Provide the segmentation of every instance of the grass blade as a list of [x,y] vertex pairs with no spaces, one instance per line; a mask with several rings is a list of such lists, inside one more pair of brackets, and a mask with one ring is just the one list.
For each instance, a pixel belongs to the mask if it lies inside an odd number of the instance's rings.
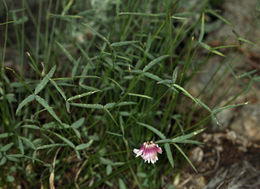
[[98,109],[104,109],[104,106],[100,104],[88,104],[76,103],[72,103],[69,105],[83,108]]
[[170,56],[168,55],[165,55],[161,56],[155,59],[149,63],[147,63],[149,64],[145,66],[143,70],[143,72],[146,72],[150,69],[156,64],[157,64],[166,58]]
[[53,110],[53,108],[49,106],[47,102],[42,98],[40,96],[36,95],[35,97],[36,101],[40,104],[50,113],[53,118],[61,124],[62,124],[62,121],[61,121]]
[[35,95],[37,94],[45,87],[49,80],[53,75],[56,69],[56,66],[54,66],[44,78],[37,86],[35,89],[34,93]]
[[87,96],[94,94],[98,92],[101,92],[101,90],[94,90],[96,91],[92,91],[77,95],[76,95],[72,97],[71,97],[67,100],[68,102],[74,100]]
[[110,45],[113,47],[119,47],[124,46],[128,46],[132,44],[139,43],[139,41],[124,41],[120,42],[115,42]]
[[63,141],[69,146],[74,149],[75,149],[75,145],[68,139],[56,133],[54,133],[55,135]]
[[72,128],[77,129],[82,126],[85,120],[85,118],[83,117],[73,123],[71,126]]
[[12,141],[11,143],[7,144],[4,146],[0,148],[0,152],[5,152],[9,150],[14,144]]
[[23,100],[18,106],[17,110],[16,111],[16,115],[18,115],[22,108],[26,105],[34,100],[35,100],[35,95],[33,94],[31,95],[30,95]]
[[197,169],[195,167],[186,155],[182,150],[177,144],[173,143],[173,144],[183,156],[191,166],[194,170],[196,173],[197,171]]
[[93,141],[94,140],[90,140],[88,143],[82,144],[81,144],[75,147],[77,148],[75,148],[78,152],[78,150],[82,150],[88,148],[92,145]]

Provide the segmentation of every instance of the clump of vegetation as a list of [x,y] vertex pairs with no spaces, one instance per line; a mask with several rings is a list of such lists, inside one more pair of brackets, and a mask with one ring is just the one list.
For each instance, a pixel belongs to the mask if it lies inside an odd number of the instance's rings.
[[[215,115],[224,108],[235,107],[228,105],[219,109],[212,109],[196,97],[191,95],[185,87],[207,62],[209,56],[225,56],[216,48],[212,48],[204,42],[207,27],[206,15],[222,18],[213,11],[207,1],[193,1],[189,4],[185,1],[102,1],[97,0],[85,1],[62,0],[52,1],[21,1],[19,5],[12,1],[4,0],[1,5],[1,69],[0,92],[0,148],[0,186],[6,188],[20,185],[25,188],[100,188],[105,187],[118,188],[160,188],[173,185],[172,180],[183,167],[183,163],[188,162],[196,170],[189,160],[187,154],[192,145],[202,145],[192,137],[202,132],[207,122],[212,119],[217,123]],[[145,163],[141,158],[135,158],[134,148],[140,148],[145,141],[154,141],[149,143],[157,146],[157,152],[162,152],[157,161],[151,157],[152,164]],[[197,58],[198,52],[201,47],[207,50],[208,56]]]

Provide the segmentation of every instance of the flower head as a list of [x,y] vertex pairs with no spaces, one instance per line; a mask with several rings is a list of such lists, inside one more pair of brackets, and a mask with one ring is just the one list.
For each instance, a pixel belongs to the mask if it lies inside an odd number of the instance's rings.
[[147,160],[149,164],[150,162],[154,164],[158,159],[157,154],[158,153],[162,154],[162,149],[158,146],[159,145],[152,142],[154,141],[150,141],[148,142],[144,142],[142,146],[138,151],[138,149],[134,149],[133,151],[136,155],[136,157],[141,156],[145,161],[146,162]]

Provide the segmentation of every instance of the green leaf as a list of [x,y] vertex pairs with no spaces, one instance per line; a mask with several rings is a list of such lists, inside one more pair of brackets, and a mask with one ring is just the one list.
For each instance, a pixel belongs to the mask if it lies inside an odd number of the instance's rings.
[[112,108],[117,104],[115,102],[111,102],[106,104],[105,104],[104,108],[108,109]]
[[110,45],[113,47],[119,47],[124,46],[128,46],[132,44],[138,43],[138,41],[124,41],[120,42],[115,42]]
[[173,169],[174,167],[174,161],[172,155],[171,148],[170,150],[170,146],[167,142],[165,145],[164,143],[165,152],[166,150],[167,157],[172,167]]
[[67,144],[57,143],[56,143],[54,144],[43,145],[38,147],[37,146],[37,150],[45,149],[57,147],[64,146]]
[[112,172],[112,166],[111,165],[107,165],[106,168],[106,175],[110,175]]
[[85,120],[85,118],[83,117],[73,123],[71,126],[73,128],[77,129],[82,126]]
[[208,45],[202,42],[200,42],[200,45],[204,48],[210,52],[218,55],[221,56],[225,57],[225,55],[218,51],[214,49]]
[[172,83],[176,83],[178,72],[178,68],[177,65],[173,72],[172,77]]
[[253,45],[254,45],[256,44],[246,39],[240,37],[236,38],[240,41]]
[[19,136],[21,137],[18,138],[22,139],[27,146],[34,150],[36,150],[36,148],[34,144],[28,139],[24,137]]
[[24,125],[20,127],[24,128],[28,128],[31,129],[40,130],[41,128],[35,125]]
[[180,152],[188,162],[195,171],[196,172],[197,172],[196,168],[194,166],[187,156],[186,155],[182,150],[177,144],[173,143],[173,144]]
[[118,107],[130,105],[134,105],[137,103],[135,102],[130,101],[126,101],[124,102],[119,102],[116,106]]
[[139,94],[133,93],[129,93],[126,95],[133,96],[144,98],[151,100],[153,100],[153,98],[147,95]]
[[196,101],[207,110],[210,112],[212,112],[212,110],[205,104],[197,98],[196,97]]
[[170,84],[172,84],[172,80],[167,80],[169,79],[165,80],[162,80],[156,83],[159,84],[163,84],[167,86]]
[[50,113],[53,118],[61,124],[62,124],[61,120],[57,117],[56,113],[53,111],[52,107],[50,107],[46,101],[42,98],[40,96],[36,95],[35,97],[37,102],[38,102]]
[[202,42],[203,36],[204,38],[204,34],[205,30],[204,32],[205,28],[205,14],[203,11],[201,19],[201,26],[199,40],[197,41]]
[[94,90],[96,91],[92,91],[77,95],[74,96],[69,98],[67,101],[71,101],[74,100],[87,96],[94,94],[101,91],[102,90]]
[[109,159],[101,157],[99,158],[101,163],[107,165],[113,165],[113,162]]
[[75,145],[69,140],[62,136],[56,133],[54,133],[55,135],[63,141],[69,146],[74,149],[75,149]]
[[11,175],[7,175],[7,182],[14,182],[15,180],[15,178]]
[[20,138],[19,136],[18,139],[18,147],[20,151],[21,154],[24,154],[24,147],[21,139]]
[[1,152],[5,152],[9,150],[14,144],[12,141],[11,143],[7,144],[1,148],[0,149]]
[[144,67],[143,72],[146,72],[156,64],[160,62],[164,59],[170,56],[168,55],[164,55],[162,56],[161,56],[155,59],[149,63]]
[[162,139],[166,139],[165,135],[161,132],[152,126],[149,125],[144,123],[138,122],[137,123],[137,124],[144,127],[148,129],[157,135]]
[[139,16],[144,17],[142,16],[155,17],[165,17],[165,13],[154,14],[150,13],[136,12],[119,12],[118,16],[119,14],[119,16],[126,15],[132,15]]
[[57,84],[54,80],[50,79],[50,81],[52,84],[57,90],[63,98],[66,102],[66,100],[67,99],[65,93],[63,91]]
[[3,166],[6,162],[7,161],[6,157],[2,157],[1,161],[0,162],[0,166]]
[[119,188],[122,189],[127,189],[126,185],[125,184],[121,178],[119,178],[118,182],[119,180]]
[[99,33],[89,25],[87,24],[82,24],[85,26],[92,32],[94,32],[92,33],[98,36],[98,37],[104,41],[109,45],[111,46],[111,45],[107,38],[103,36],[103,35]]
[[43,79],[37,86],[35,89],[34,94],[36,95],[45,87],[49,80],[53,75],[56,69],[56,64]]
[[8,155],[6,156],[9,161],[17,162],[18,164],[19,161],[20,160],[15,157],[11,155]]
[[90,140],[88,143],[82,144],[81,144],[75,147],[77,148],[75,148],[78,152],[78,150],[82,150],[88,148],[92,145],[93,141],[94,140]]
[[0,140],[2,138],[6,138],[14,135],[12,134],[14,133],[4,133],[0,134]]
[[243,106],[248,104],[248,102],[244,103],[242,103],[233,105],[229,105],[219,108],[216,109],[211,112],[214,114],[216,114],[226,109],[235,108],[236,107]]
[[104,107],[105,112],[110,116],[114,123],[118,126],[118,124],[111,113],[108,109]]
[[35,99],[35,95],[33,94],[31,95],[30,95],[23,100],[18,106],[17,110],[16,111],[16,115],[18,115],[18,114],[24,106],[31,102]]
[[81,137],[81,134],[80,133],[77,129],[73,128],[72,128],[74,132],[78,139],[82,138]]
[[56,41],[56,43],[61,49],[65,54],[66,56],[69,60],[70,61],[74,64],[76,63],[76,61],[72,56],[63,46],[63,45]]
[[184,140],[180,143],[189,144],[193,144],[202,146],[204,143],[194,140]]
[[114,136],[121,137],[122,137],[122,135],[114,132],[106,131],[106,133],[107,133]]
[[76,103],[72,103],[69,105],[74,106],[75,106],[83,108],[98,109],[104,109],[104,106],[100,104],[88,104]]
[[192,132],[186,135],[180,136],[173,139],[172,140],[173,143],[181,142],[185,140],[193,137],[204,131],[206,129],[199,129],[199,130]]
[[185,135],[179,136],[175,138],[171,139],[168,139],[156,141],[156,143],[184,143],[182,142],[197,135],[205,130],[206,129],[200,129],[198,130]]
[[148,72],[145,72],[144,75],[145,76],[158,82],[162,80],[161,78],[156,75],[153,74]]
[[70,102],[69,104],[66,100],[65,104],[67,112],[70,113]]
[[174,87],[180,90],[187,96],[192,99],[195,103],[198,103],[198,101],[191,95],[183,88],[180,86],[176,84],[173,84]]
[[233,27],[232,23],[227,20],[220,15],[213,11],[214,10],[206,9],[205,12],[208,13],[209,13],[215,16],[224,22],[232,27]]
[[81,58],[82,57],[79,57],[76,62],[75,62],[72,70],[72,74],[71,74],[73,78],[75,76],[80,62]]

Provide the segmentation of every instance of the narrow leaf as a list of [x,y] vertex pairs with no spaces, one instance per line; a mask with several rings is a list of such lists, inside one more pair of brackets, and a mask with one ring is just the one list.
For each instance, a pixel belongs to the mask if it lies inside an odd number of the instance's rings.
[[92,91],[77,95],[74,96],[69,98],[68,101],[76,100],[77,99],[87,96],[94,94],[101,91],[102,90],[94,90],[96,91]]
[[233,27],[232,23],[227,20],[220,15],[213,11],[213,10],[208,9],[204,10],[208,13],[209,13],[215,16],[224,22],[232,27]]
[[165,152],[166,150],[167,157],[172,167],[173,169],[174,167],[174,161],[172,155],[171,148],[170,150],[170,146],[167,142],[165,145],[164,143]]
[[67,100],[65,93],[63,91],[57,84],[54,80],[50,79],[51,84],[54,86],[63,98],[66,102],[66,98]]
[[177,144],[173,143],[173,144],[180,152],[188,162],[195,171],[196,172],[197,172],[196,168],[194,166],[187,156],[186,155],[182,150]]
[[77,129],[82,126],[85,120],[85,118],[83,117],[73,123],[71,126],[73,128]]
[[201,19],[201,27],[200,31],[199,42],[201,42],[204,36],[205,28],[205,14],[203,11]]
[[118,181],[119,181],[119,188],[122,189],[127,189],[127,188],[124,182],[120,177]]
[[38,102],[50,113],[53,118],[61,124],[63,123],[61,121],[53,110],[52,107],[50,107],[46,101],[42,98],[40,96],[36,95],[35,97],[37,101]]
[[88,104],[76,103],[72,103],[69,105],[73,106],[82,107],[83,108],[98,109],[102,109],[105,107],[103,105],[99,104]]
[[156,75],[153,74],[148,72],[145,72],[144,74],[145,76],[158,82],[162,80],[161,78]]
[[176,83],[178,72],[178,67],[176,67],[173,72],[172,77],[172,83]]
[[198,101],[190,94],[183,88],[180,86],[176,84],[173,84],[173,86],[180,90],[187,96],[192,99],[195,103],[198,103]]
[[11,143],[7,144],[1,148],[0,147],[0,152],[5,152],[9,150],[14,144],[12,141]]
[[193,137],[204,131],[206,129],[201,129],[196,131],[195,131],[186,135],[175,137],[177,138],[172,139],[173,144],[174,143],[181,142],[185,140]]
[[208,45],[202,42],[200,42],[200,45],[204,48],[210,52],[218,55],[221,56],[225,57],[225,55],[218,51],[214,49]]
[[35,99],[35,95],[31,94],[33,95],[30,95],[23,100],[18,106],[17,110],[16,111],[16,115],[18,115],[18,114],[24,106],[31,102]]
[[43,79],[37,86],[35,89],[34,93],[35,95],[37,94],[45,87],[49,80],[53,75],[56,69],[56,64]]
[[153,98],[149,96],[141,94],[131,93],[129,93],[126,95],[140,97],[141,98],[145,98],[151,100],[153,100]]
[[28,139],[24,137],[18,137],[22,139],[27,146],[34,150],[36,150],[36,148],[34,144]]
[[12,136],[14,134],[12,133],[1,133],[0,136],[0,140],[2,138],[6,138]]
[[143,72],[146,72],[156,64],[160,62],[166,58],[170,56],[168,55],[165,55],[161,56],[155,59],[149,63],[144,67]]
[[75,149],[75,145],[68,139],[56,133],[54,133],[55,135],[63,141],[69,146],[74,149]]
[[57,143],[56,143],[54,144],[43,145],[38,147],[37,146],[37,150],[45,149],[57,147],[64,146],[67,144]]
[[74,64],[76,64],[76,61],[72,56],[63,46],[63,45],[56,41],[56,43],[62,50],[66,56],[69,60],[70,61]]
[[138,43],[138,41],[124,41],[120,42],[115,42],[110,45],[113,47],[119,47],[124,46],[128,46],[132,44]]
[[94,140],[90,140],[88,143],[82,144],[81,144],[75,147],[77,148],[75,148],[78,152],[78,150],[82,150],[88,148],[92,145],[93,141]]
[[165,135],[161,132],[152,126],[149,125],[144,123],[138,122],[137,123],[137,124],[144,127],[148,129],[157,135],[162,139],[166,139]]

